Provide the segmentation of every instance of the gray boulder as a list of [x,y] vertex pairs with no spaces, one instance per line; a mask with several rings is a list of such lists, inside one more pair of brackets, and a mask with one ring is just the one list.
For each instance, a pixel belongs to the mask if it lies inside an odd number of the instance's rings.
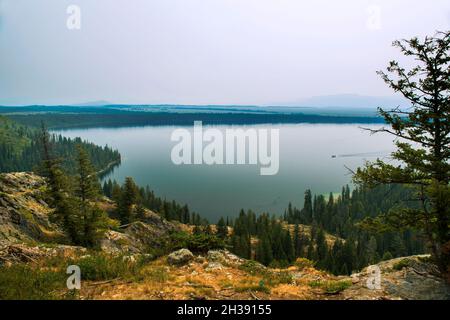
[[172,265],[176,265],[178,266],[183,265],[188,263],[194,259],[194,256],[190,250],[186,249],[181,249],[170,254],[169,254],[167,258],[167,262]]

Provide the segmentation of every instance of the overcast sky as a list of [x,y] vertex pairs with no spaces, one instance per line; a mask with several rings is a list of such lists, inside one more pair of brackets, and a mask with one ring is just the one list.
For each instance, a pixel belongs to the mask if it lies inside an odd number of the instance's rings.
[[[385,96],[391,93],[374,72],[384,67],[390,59],[397,57],[397,51],[390,46],[393,39],[431,34],[436,30],[450,30],[450,0],[372,0],[313,1],[287,0],[26,0],[0,0],[0,104],[60,104],[102,100],[118,103],[240,104],[274,104],[294,101],[313,96],[349,93],[376,96]],[[77,5],[81,11],[81,29],[67,29],[68,5]]]

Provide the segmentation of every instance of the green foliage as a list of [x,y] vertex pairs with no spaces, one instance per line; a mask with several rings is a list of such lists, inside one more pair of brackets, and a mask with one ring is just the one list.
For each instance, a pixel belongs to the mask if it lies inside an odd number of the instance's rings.
[[118,278],[125,279],[133,279],[137,276],[142,264],[138,262],[131,261],[127,256],[119,255],[116,256],[103,253],[98,253],[94,252],[84,257],[76,260],[71,263],[80,266],[82,280],[91,280],[95,281],[102,280],[109,280]]
[[66,274],[61,271],[56,272],[48,270],[42,270],[23,264],[16,264],[9,267],[4,266],[0,268],[0,300],[48,300],[64,298],[64,293],[67,293],[66,282]]
[[266,268],[256,261],[248,260],[238,267],[242,270],[251,275],[261,277],[261,282],[268,286],[272,287],[281,284],[291,284],[293,280],[291,272],[285,271],[276,271],[270,270]]
[[393,269],[399,271],[405,268],[410,266],[411,264],[411,260],[407,258],[403,259],[402,259],[394,264],[393,267]]
[[352,284],[351,280],[341,280],[337,281],[333,280],[330,280],[326,281],[313,281],[309,282],[309,286],[313,288],[320,288],[324,293],[329,294],[337,294],[343,291],[351,286]]
[[[375,220],[384,213],[398,207],[402,200],[410,198],[412,194],[410,189],[399,185],[381,185],[373,189],[358,187],[351,191],[348,186],[343,187],[340,195],[336,197],[331,193],[326,201],[324,196],[314,196],[309,192],[305,192],[305,205],[303,209],[298,209],[290,204],[282,217],[272,217],[267,214],[262,214],[258,216],[252,211],[245,212],[241,210],[239,217],[234,220],[233,229],[230,239],[231,250],[236,254],[247,259],[252,258],[265,265],[275,268],[284,268],[295,263],[296,258],[306,258],[313,262],[316,268],[328,271],[337,275],[343,274],[348,275],[368,265],[379,262],[384,253],[388,251],[395,257],[423,253],[425,249],[423,240],[416,231],[387,229],[375,234],[370,230],[354,227],[364,224],[367,219]],[[340,236],[343,240],[337,239],[333,244],[328,241],[326,232]],[[300,228],[299,223],[311,222],[310,232],[304,227]],[[286,223],[291,224],[288,231]],[[251,243],[252,236],[256,241]]]
[[382,257],[383,262],[384,261],[388,260],[393,259],[393,258],[392,254],[388,251],[384,253]]
[[302,270],[308,268],[313,268],[315,265],[316,264],[312,261],[306,258],[297,258],[294,264],[299,270]]
[[126,177],[124,185],[122,189],[122,193],[118,203],[117,204],[119,216],[122,224],[127,224],[133,221],[134,219],[133,205],[136,204],[138,193],[138,188],[131,177]]
[[221,217],[218,222],[217,227],[217,236],[223,239],[226,239],[228,236],[228,228],[223,217]]
[[415,65],[408,70],[404,68],[396,61],[391,61],[387,68],[387,73],[380,71],[378,73],[389,87],[400,93],[413,105],[407,110],[394,109],[390,110],[379,109],[380,114],[389,126],[376,130],[370,130],[374,133],[383,132],[400,139],[396,142],[397,150],[391,155],[400,165],[385,162],[379,159],[358,169],[354,178],[355,182],[365,186],[373,187],[382,183],[409,185],[414,191],[413,199],[418,203],[416,208],[400,208],[389,212],[375,221],[378,226],[385,224],[397,229],[414,228],[423,231],[427,237],[433,254],[442,272],[446,273],[450,271],[450,165],[450,31],[438,33],[423,40],[416,38],[409,40],[395,41],[394,45],[406,56],[414,60]]
[[[19,124],[0,115],[0,172],[27,171],[34,171],[39,165],[42,158],[42,154],[41,133],[35,128],[29,127]],[[54,157],[61,160],[61,167],[70,174],[73,174],[76,166],[76,145],[82,145],[87,152],[93,164],[96,171],[100,171],[104,174],[116,164],[120,163],[120,156],[119,152],[108,147],[101,147],[94,144],[83,141],[79,138],[73,139],[66,138],[59,135],[49,135],[48,139],[52,146]]]
[[94,204],[99,196],[99,185],[97,177],[88,155],[81,145],[77,146],[78,157],[77,160],[77,175],[73,178],[69,176],[63,171],[60,161],[54,157],[50,136],[46,128],[42,125],[41,136],[41,141],[43,148],[43,173],[47,179],[49,187],[48,191],[50,203],[55,209],[51,216],[52,220],[62,226],[72,243],[91,247],[95,245],[97,241],[108,227],[108,220],[105,213]]
[[[258,113],[248,113],[244,112],[240,113],[234,111],[229,113],[212,113],[184,112],[180,113],[168,112],[145,112],[118,110],[116,105],[113,109],[103,107],[100,109],[92,107],[84,108],[88,112],[80,113],[81,108],[77,106],[75,110],[69,107],[62,107],[58,106],[53,112],[48,112],[49,106],[44,107],[34,106],[29,109],[20,107],[19,112],[29,112],[29,114],[21,114],[15,113],[9,117],[16,121],[31,126],[44,121],[53,129],[73,128],[104,127],[140,126],[151,125],[181,125],[179,126],[191,125],[195,121],[202,121],[205,125],[210,124],[214,125],[223,124],[256,124],[279,123],[358,123],[366,124],[369,123],[383,123],[382,118],[370,116],[345,116],[323,115],[296,113],[272,113],[268,114]],[[8,113],[12,112],[11,107],[8,107]],[[38,111],[44,111],[46,112],[35,113]]]
[[264,266],[257,262],[252,260],[248,260],[239,266],[239,269],[244,271],[252,275],[264,274],[263,273],[267,270],[264,268]]
[[190,234],[182,232],[172,234],[171,238],[171,242],[170,246],[172,250],[178,250],[176,249],[186,248],[193,252],[200,253],[205,253],[211,250],[224,249],[226,246],[224,241],[220,238],[215,235],[207,234]]
[[118,215],[122,216],[123,222],[130,219],[141,220],[145,220],[144,214],[144,208],[146,208],[156,212],[168,220],[173,220],[188,224],[200,225],[209,223],[206,220],[201,218],[196,213],[191,213],[187,205],[181,205],[174,201],[170,201],[156,196],[154,192],[148,186],[144,187],[138,187],[130,177],[131,180],[126,183],[121,187],[118,182],[109,180],[104,182],[102,189],[104,195],[110,198],[118,204]]

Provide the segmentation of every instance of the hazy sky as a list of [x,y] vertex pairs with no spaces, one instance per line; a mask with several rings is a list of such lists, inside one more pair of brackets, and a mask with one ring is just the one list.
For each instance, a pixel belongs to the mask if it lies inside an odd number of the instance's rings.
[[[390,91],[374,72],[398,55],[390,46],[393,39],[431,34],[436,30],[450,30],[450,0],[371,0],[314,1],[288,0],[27,0],[0,0],[0,104],[58,104],[103,100],[118,103],[250,104],[269,104],[295,101],[311,96],[350,93],[365,95],[389,95]],[[67,29],[68,5],[77,5],[81,11],[81,30]]]

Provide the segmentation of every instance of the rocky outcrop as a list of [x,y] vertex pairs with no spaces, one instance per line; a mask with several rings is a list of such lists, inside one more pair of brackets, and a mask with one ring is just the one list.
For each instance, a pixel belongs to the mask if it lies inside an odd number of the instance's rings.
[[210,250],[207,254],[207,260],[211,263],[218,263],[232,266],[237,267],[243,264],[246,260],[235,255],[231,253],[227,250]]
[[194,259],[194,256],[190,250],[186,249],[181,249],[174,252],[173,252],[167,256],[167,262],[171,265],[181,266],[186,264]]
[[60,229],[54,224],[49,221],[49,214],[51,211],[44,199],[45,182],[43,178],[31,173],[10,173],[6,174],[0,174],[0,240],[12,243],[19,242],[48,242],[55,241],[64,242],[64,235]]
[[[414,256],[394,259],[382,262],[376,265],[365,268],[362,272],[352,275],[352,281],[354,285],[343,293],[346,298],[351,299],[383,299],[406,300],[446,300],[450,299],[450,288],[444,279],[440,277],[438,269],[430,260],[428,255]],[[377,289],[375,280],[379,274],[379,285]]]
[[149,210],[147,210],[145,216],[147,217],[146,222],[138,221],[121,227],[121,232],[111,230],[106,233],[104,238],[100,242],[100,246],[104,251],[109,252],[139,253],[146,252],[150,249],[161,249],[170,239],[170,234],[177,229],[176,225],[171,223]]
[[5,242],[0,242],[0,266],[21,263],[29,263],[38,262],[39,260],[57,256],[62,257],[73,257],[78,256],[87,252],[87,249],[79,246],[57,245],[52,247],[36,246],[31,246],[23,244],[12,244]]
[[[0,241],[4,246],[14,244],[27,243],[33,245],[45,243],[51,243],[55,245],[68,243],[64,233],[58,226],[50,221],[49,216],[52,210],[45,201],[46,180],[36,174],[23,172],[15,173],[0,174]],[[123,226],[118,230],[109,230],[99,242],[100,247],[106,252],[132,254],[147,252],[151,248],[155,249],[163,247],[169,239],[172,232],[180,228],[178,224],[167,221],[157,214],[149,210],[145,210],[143,220]],[[115,204],[107,198],[98,202],[99,207],[108,212],[113,212]],[[11,261],[17,261],[11,255]]]

